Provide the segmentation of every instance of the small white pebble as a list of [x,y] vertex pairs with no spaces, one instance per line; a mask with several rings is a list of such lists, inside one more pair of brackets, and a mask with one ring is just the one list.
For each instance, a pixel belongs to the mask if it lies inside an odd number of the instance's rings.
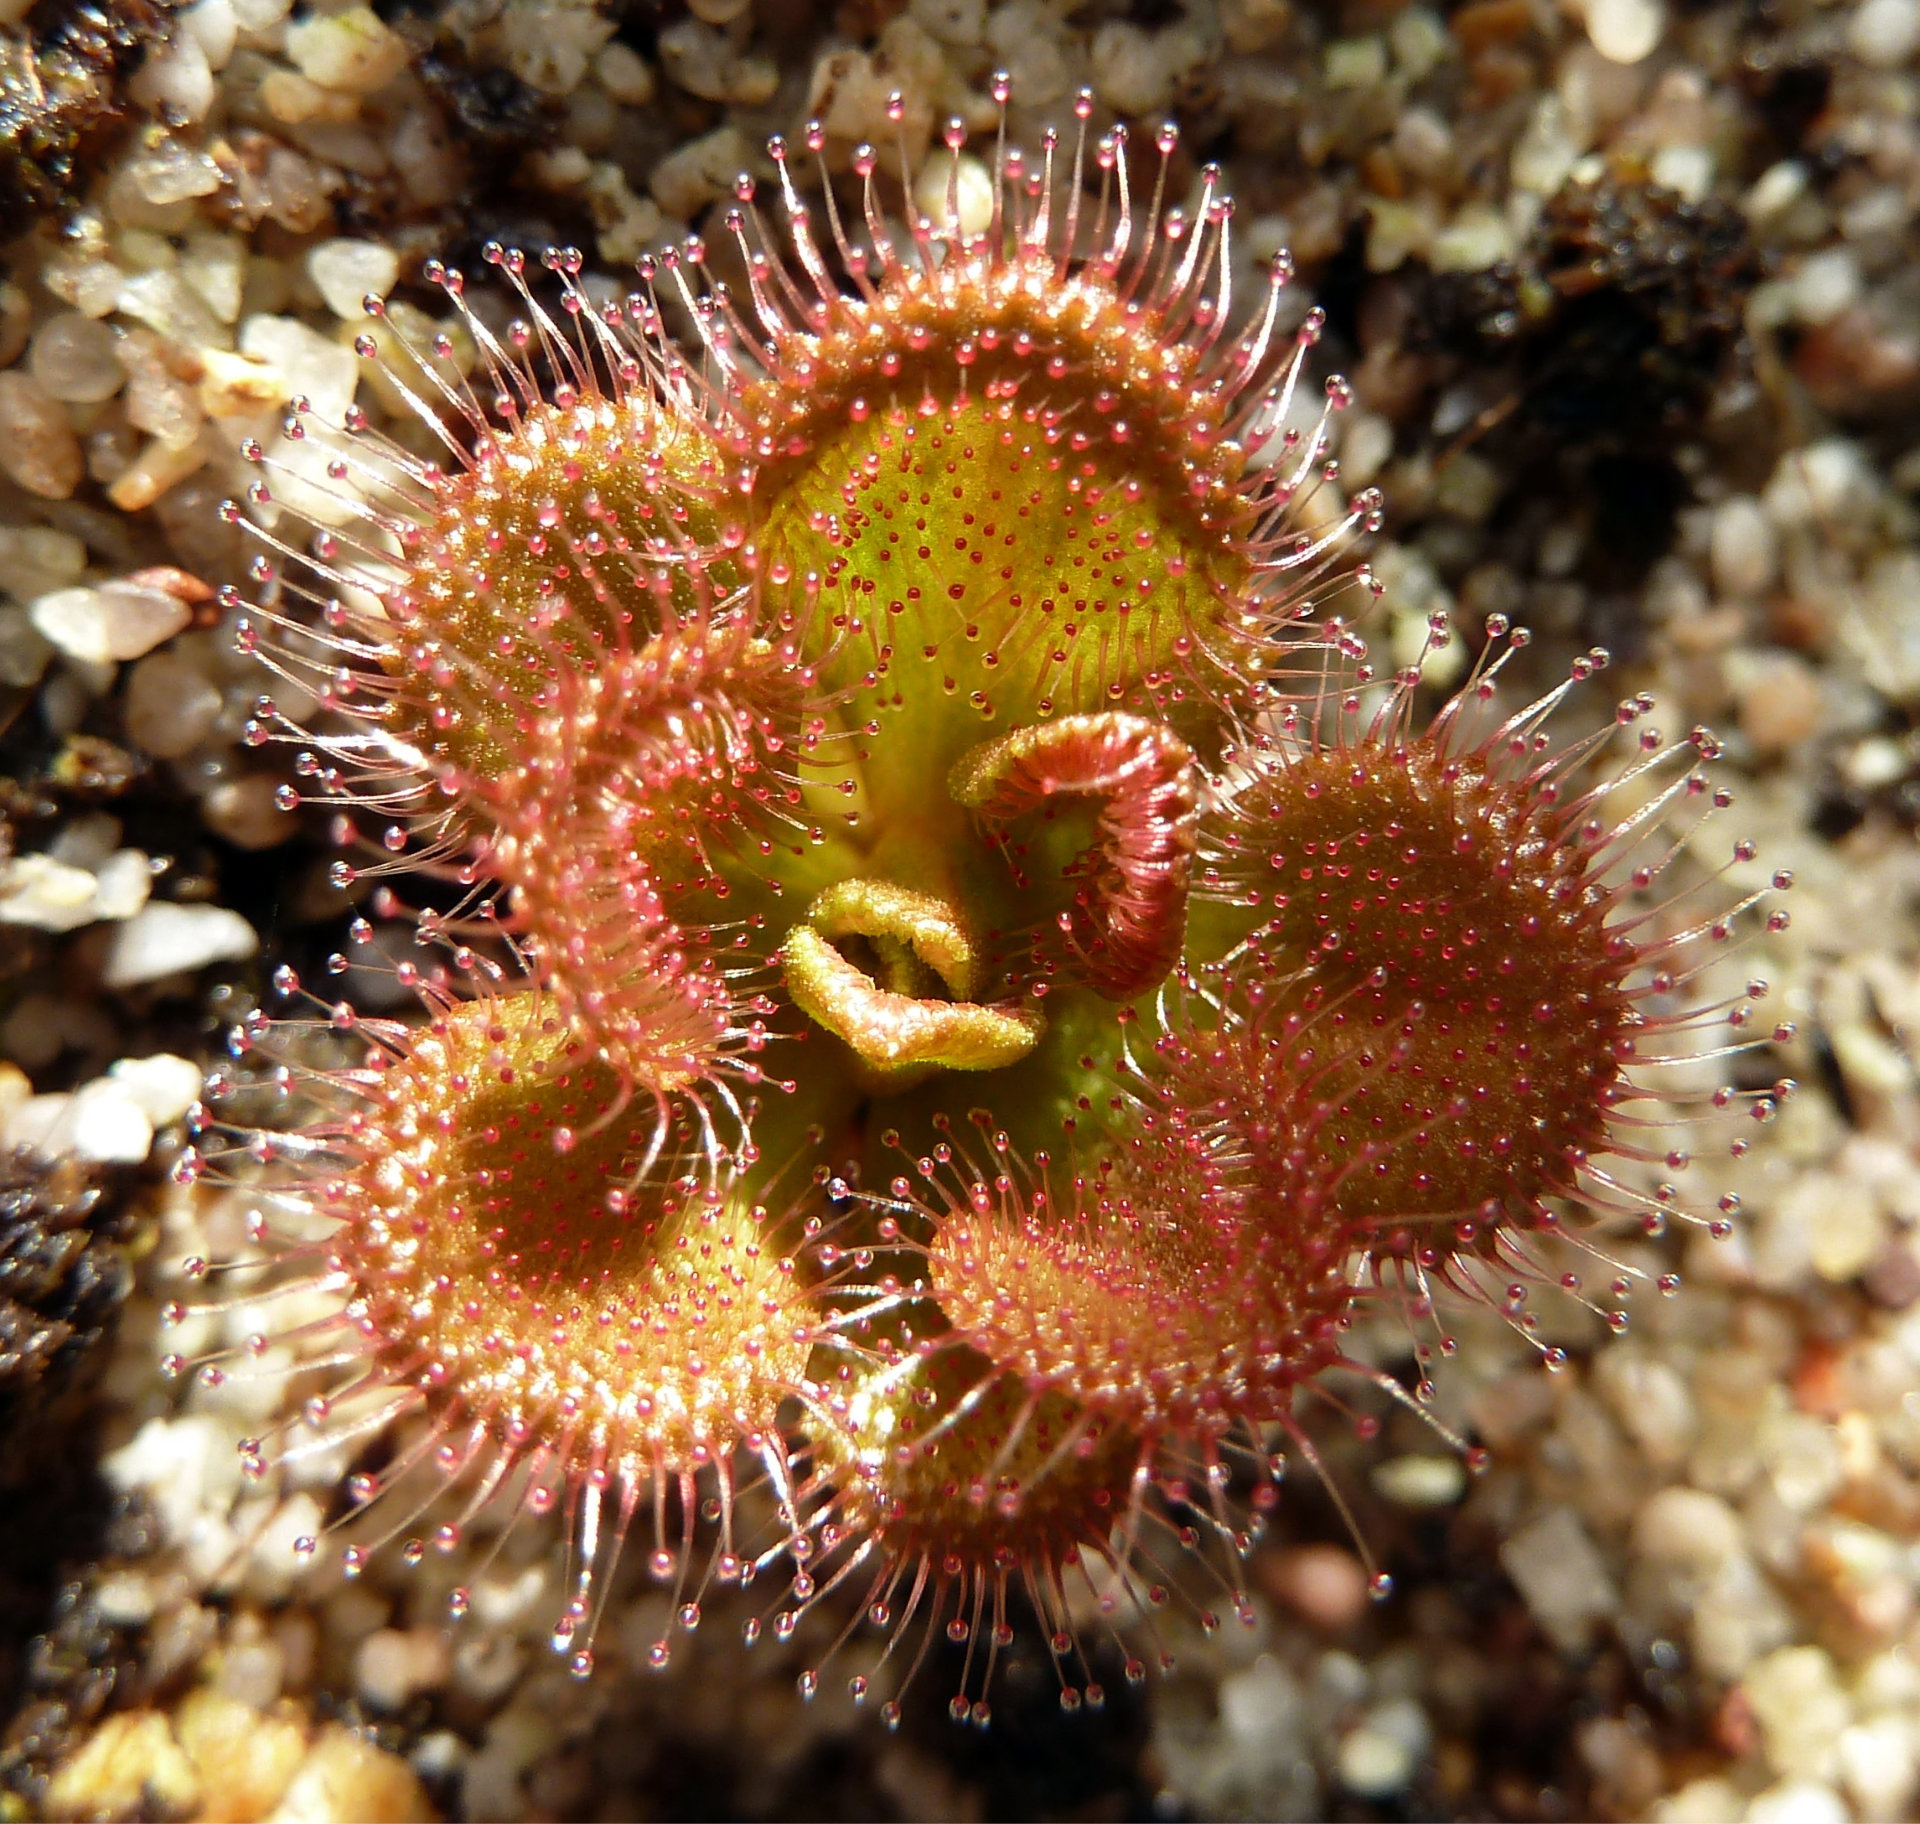
[[[189,203],[218,191],[224,180],[221,169],[212,156],[178,139],[165,139],[145,150],[126,168],[142,199],[162,211],[172,205]],[[152,222],[135,222],[134,227],[159,226]],[[197,45],[192,52],[198,58]]]
[[1360,1797],[1385,1798],[1401,1792],[1411,1781],[1417,1762],[1404,1743],[1364,1725],[1343,1737],[1335,1755],[1335,1774],[1342,1786]]
[[1469,450],[1459,452],[1446,461],[1435,476],[1434,504],[1441,510],[1473,523],[1481,523],[1491,514],[1506,486],[1506,477],[1497,466]]
[[1742,204],[1743,211],[1755,226],[1763,226],[1780,218],[1807,193],[1809,180],[1806,166],[1797,160],[1782,160],[1769,167],[1750,188]]
[[155,503],[180,481],[206,464],[212,453],[205,436],[199,436],[178,444],[156,437],[149,440],[140,453],[107,489],[108,498],[123,512],[137,512]]
[[991,223],[994,200],[994,184],[988,169],[978,158],[962,153],[956,166],[949,157],[928,158],[914,186],[914,206],[943,233],[953,232],[954,223],[949,210],[950,186],[957,201],[959,231],[972,236],[983,232]]
[[1774,525],[1786,530],[1809,525],[1825,529],[1836,526],[1858,527],[1868,522],[1878,508],[1879,482],[1861,447],[1847,438],[1830,438],[1784,453],[1761,496]]
[[522,1643],[510,1635],[492,1631],[462,1636],[454,1650],[450,1680],[462,1696],[494,1708],[518,1682],[526,1663],[527,1653]]
[[176,269],[192,290],[198,293],[222,324],[234,323],[239,315],[246,273],[246,250],[244,241],[236,234],[201,232],[189,236]]
[[1436,227],[1436,213],[1429,200],[1421,196],[1412,202],[1397,202],[1382,198],[1371,198],[1367,206],[1368,224],[1365,259],[1369,272],[1382,273],[1396,271],[1409,257],[1425,257]]
[[26,854],[0,862],[0,924],[18,925],[54,932],[65,932],[95,921],[96,878],[90,870],[66,865],[43,854]]
[[154,866],[145,853],[137,849],[122,849],[105,858],[95,872],[94,912],[97,919],[119,921],[132,917],[149,901]]
[[200,1097],[205,1077],[200,1066],[176,1054],[158,1053],[138,1058],[121,1058],[109,1067],[108,1078],[120,1086],[122,1093],[139,1107],[156,1129],[180,1120]]
[[1101,100],[1121,115],[1136,118],[1164,111],[1171,97],[1173,74],[1153,35],[1135,24],[1111,20],[1097,28],[1090,46],[1092,83]]
[[1804,1781],[1825,1780],[1835,1768],[1838,1737],[1851,1720],[1851,1706],[1834,1661],[1823,1648],[1813,1645],[1791,1645],[1774,1650],[1748,1669],[1741,1687],[1759,1725],[1767,1764],[1784,1779]]
[[240,326],[238,352],[275,369],[287,384],[290,395],[306,396],[315,417],[323,424],[338,427],[353,400],[359,377],[359,360],[350,346],[342,346],[295,318],[262,313],[248,316]]
[[301,20],[288,27],[285,40],[287,55],[303,75],[319,86],[352,94],[367,94],[383,87],[403,71],[411,57],[406,42],[390,29],[365,5],[337,14]]
[[1300,1684],[1292,1673],[1271,1656],[1261,1655],[1254,1664],[1221,1680],[1217,1701],[1222,1731],[1231,1750],[1273,1753],[1301,1734],[1305,1707]]
[[407,110],[390,133],[388,149],[395,172],[414,205],[421,209],[436,208],[452,200],[461,186],[463,167],[437,109],[424,105]]
[[0,607],[0,684],[28,689],[39,683],[55,650],[34,628],[27,610],[8,605]]
[[26,492],[48,499],[65,500],[74,493],[85,473],[84,452],[63,406],[31,375],[15,370],[0,372],[0,471]]
[[307,254],[307,269],[328,307],[342,320],[359,321],[365,318],[364,299],[370,295],[384,299],[398,278],[399,256],[393,249],[378,242],[350,239],[333,239],[320,243]]
[[531,87],[554,97],[568,96],[579,86],[597,54],[613,36],[616,22],[595,7],[578,5],[518,5],[508,7],[494,32],[505,67]]
[[512,1630],[542,1605],[551,1601],[552,1589],[547,1566],[536,1561],[515,1572],[499,1567],[473,1584],[471,1594],[473,1621],[478,1630],[488,1633],[504,1633]]
[[1795,313],[1802,323],[1816,327],[1830,322],[1857,301],[1862,288],[1857,260],[1849,247],[1839,246],[1806,256],[1791,281]]
[[21,603],[77,580],[85,569],[87,558],[85,543],[71,534],[44,527],[0,528],[0,589]]
[[1453,156],[1454,145],[1453,134],[1443,117],[1432,109],[1416,106],[1403,109],[1395,128],[1391,145],[1396,162],[1415,178],[1441,178],[1447,171]]
[[1730,655],[1742,662],[1736,667],[1730,662],[1727,675],[1738,700],[1740,729],[1757,751],[1766,755],[1793,752],[1815,737],[1825,719],[1826,697],[1818,672],[1793,654],[1779,652]]
[[1329,90],[1374,90],[1383,86],[1387,72],[1387,48],[1384,40],[1375,34],[1355,38],[1337,39],[1328,44],[1323,55],[1323,81]]
[[738,128],[728,125],[688,142],[657,162],[648,180],[650,191],[661,208],[684,221],[692,222],[708,205],[730,194],[735,177],[746,167],[752,153],[748,141]]
[[1744,1814],[1746,1824],[1847,1824],[1849,1813],[1839,1795],[1827,1784],[1809,1780],[1791,1780],[1780,1782],[1756,1795],[1748,1804]]
[[1672,191],[1689,203],[1702,202],[1711,188],[1715,170],[1715,156],[1710,146],[1697,143],[1679,143],[1661,147],[1652,160],[1650,174],[1656,183]]
[[1667,24],[1663,0],[1588,0],[1586,20],[1589,39],[1601,56],[1616,64],[1631,65],[1641,62],[1659,45]]
[[286,1495],[275,1504],[269,1518],[251,1537],[246,1583],[248,1592],[263,1602],[282,1600],[303,1574],[307,1565],[296,1549],[298,1540],[318,1535],[324,1528],[325,1514],[312,1494],[302,1491]]
[[1770,520],[1758,498],[1745,494],[1729,496],[1714,508],[1710,536],[1710,558],[1715,585],[1722,594],[1742,599],[1756,598],[1773,582],[1778,559],[1777,539]]
[[238,26],[232,0],[199,0],[178,16],[178,26],[194,36],[210,69],[215,72],[222,70],[231,58],[236,42]]
[[1744,1550],[1744,1536],[1738,1516],[1719,1496],[1681,1484],[1656,1491],[1642,1506],[1633,1525],[1632,1546],[1636,1555],[1658,1563],[1698,1570],[1711,1570]]
[[402,1757],[386,1752],[337,1723],[326,1725],[271,1815],[275,1824],[348,1824],[349,1820],[378,1818],[397,1820],[428,1819],[436,1815],[417,1777]]
[[105,960],[101,978],[108,987],[122,988],[192,971],[216,962],[244,960],[258,952],[258,933],[237,911],[212,905],[152,902],[118,928]]
[[106,1573],[91,1586],[91,1604],[102,1618],[114,1625],[124,1627],[140,1627],[151,1621],[158,1609],[158,1592],[153,1581],[138,1570],[119,1570]]
[[1379,1494],[1400,1507],[1423,1509],[1444,1507],[1457,1503],[1465,1492],[1467,1479],[1464,1465],[1456,1455],[1408,1454],[1383,1461],[1371,1471],[1371,1479]]
[[1541,1628],[1563,1649],[1572,1650],[1586,1643],[1596,1623],[1616,1612],[1619,1600],[1605,1563],[1578,1516],[1568,1507],[1553,1507],[1527,1525],[1500,1548],[1500,1560]]
[[356,1691],[371,1707],[391,1713],[403,1708],[416,1696],[446,1683],[451,1663],[448,1643],[439,1632],[426,1629],[402,1630],[387,1628],[374,1631],[361,1641],[354,1654],[354,1681]]
[[1394,436],[1392,424],[1383,416],[1362,411],[1346,414],[1340,431],[1339,456],[1343,483],[1355,488],[1364,487],[1376,478],[1392,455]]
[[1580,151],[1573,138],[1564,103],[1554,94],[1546,94],[1538,98],[1526,127],[1515,142],[1510,159],[1510,175],[1514,188],[1549,197],[1561,188]]
[[1842,1785],[1863,1818],[1889,1819],[1911,1815],[1916,1794],[1920,1792],[1920,1733],[1906,1717],[1889,1712],[1854,1725],[1843,1732],[1837,1745]]
[[594,69],[601,87],[615,102],[628,107],[643,106],[653,99],[657,85],[652,69],[639,54],[626,44],[615,40],[605,45],[595,58]]
[[140,660],[129,675],[124,708],[125,731],[135,744],[156,758],[175,759],[193,751],[212,732],[222,707],[221,693],[214,683],[187,658],[174,651],[160,651]]
[[1690,1781],[1657,1803],[1649,1815],[1655,1824],[1724,1824],[1743,1816],[1745,1797],[1731,1782],[1717,1777]]
[[136,101],[157,114],[166,113],[188,124],[202,121],[211,109],[216,90],[214,74],[199,37],[175,20],[170,41],[150,55],[129,83],[129,92]]
[[126,372],[118,358],[116,337],[105,325],[76,312],[62,312],[45,319],[34,333],[28,357],[28,370],[52,398],[71,403],[97,403],[112,397],[125,384]]
[[85,662],[102,663],[140,658],[184,628],[191,619],[191,607],[177,596],[140,584],[116,581],[96,588],[80,586],[37,598],[30,610],[35,629],[70,658]]
[[202,816],[213,831],[237,847],[252,851],[264,850],[288,839],[297,827],[294,815],[279,804],[277,782],[263,773],[220,780],[201,799]]
[[95,873],[120,846],[124,827],[119,819],[106,812],[91,812],[72,817],[50,841],[45,852],[52,859],[69,866],[83,868]]
[[77,1156],[103,1163],[138,1164],[145,1159],[152,1145],[154,1127],[136,1100],[113,1084],[95,1081],[73,1095],[68,1118],[70,1143]]
[[239,1642],[229,1647],[221,1658],[218,1685],[220,1693],[256,1710],[264,1710],[277,1699],[285,1683],[285,1653],[277,1641],[268,1638]]
[[1920,45],[1920,0],[1863,0],[1848,22],[1846,38],[1848,48],[1865,63],[1880,69],[1895,69],[1908,62]]
[[9,1116],[3,1137],[8,1145],[25,1147],[49,1158],[70,1155],[97,1163],[138,1164],[146,1159],[154,1138],[152,1125],[135,1101],[106,1079],[97,1079],[72,1093],[31,1097]]
[[203,297],[178,271],[162,268],[136,273],[121,282],[114,307],[121,313],[146,324],[164,338],[187,347],[224,344],[228,337],[224,326]]

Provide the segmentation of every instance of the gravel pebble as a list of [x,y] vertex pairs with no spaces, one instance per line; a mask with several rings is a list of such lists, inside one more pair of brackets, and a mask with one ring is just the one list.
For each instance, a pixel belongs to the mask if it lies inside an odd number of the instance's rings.
[[74,587],[40,597],[30,607],[34,628],[70,658],[84,662],[103,663],[140,658],[187,626],[193,614],[188,603],[168,591],[121,580],[96,587]]
[[34,597],[76,580],[86,568],[86,546],[70,533],[47,527],[0,527],[0,588],[18,601],[30,602]]
[[369,6],[358,6],[336,14],[303,20],[287,28],[285,42],[287,54],[302,75],[321,87],[358,95],[374,92],[400,74],[410,60],[406,42],[384,24]]
[[206,1796],[203,1817],[214,1819],[263,1818],[274,1814],[308,1752],[308,1733],[301,1721],[290,1715],[263,1716],[258,1709],[224,1691],[202,1690],[189,1694],[174,1718],[175,1734],[200,1773]]
[[230,338],[225,326],[199,290],[177,269],[161,268],[129,276],[119,285],[114,306],[123,314],[143,323],[167,340],[183,347],[225,346]]
[[12,370],[0,374],[0,471],[27,493],[53,500],[70,498],[85,473],[83,449],[62,405],[32,375]]
[[1741,731],[1760,754],[1775,755],[1790,751],[1813,739],[1825,722],[1825,695],[1819,676],[1805,662],[1790,654],[1753,654],[1751,663],[1741,667],[1734,679]]
[[1377,1465],[1370,1474],[1374,1486],[1384,1498],[1400,1507],[1423,1509],[1446,1507],[1458,1502],[1467,1489],[1467,1473],[1457,1454],[1410,1454],[1390,1458]]
[[67,1155],[104,1164],[139,1164],[146,1159],[153,1141],[153,1126],[137,1100],[120,1085],[101,1078],[74,1092],[31,1097],[7,1117],[3,1136],[8,1146],[27,1148],[49,1159]]
[[74,311],[48,317],[35,331],[28,354],[28,365],[32,376],[52,399],[74,403],[97,403],[115,395],[127,378],[118,356],[115,336],[105,325]]
[[246,960],[259,950],[259,938],[251,925],[237,912],[216,905],[152,902],[118,928],[106,954],[101,980],[110,988],[124,988],[199,969],[214,962]]
[[1417,1763],[1403,1742],[1364,1725],[1343,1737],[1336,1752],[1335,1773],[1342,1787],[1364,1798],[1388,1798],[1402,1791],[1411,1781]]
[[595,59],[594,70],[600,86],[615,102],[628,107],[642,107],[653,99],[657,85],[652,69],[639,54],[626,44],[616,40],[604,46]]
[[1264,1588],[1314,1626],[1330,1633],[1337,1633],[1357,1622],[1367,1609],[1369,1598],[1367,1569],[1351,1551],[1331,1544],[1307,1544],[1259,1560]]
[[1744,1811],[1745,1824],[1847,1824],[1848,1814],[1844,1801],[1829,1785],[1812,1780],[1788,1780],[1774,1785],[1754,1796]]
[[416,1695],[437,1689],[446,1682],[452,1665],[449,1643],[443,1632],[433,1629],[398,1630],[383,1627],[364,1637],[354,1653],[354,1681],[357,1692],[370,1707],[391,1713],[403,1709]]
[[1879,69],[1895,69],[1908,62],[1920,46],[1920,0],[1863,0],[1850,17],[1846,30],[1847,48],[1864,62]]
[[649,190],[662,209],[686,222],[694,222],[709,204],[730,194],[734,178],[751,157],[748,142],[738,129],[728,125],[688,143],[657,163],[649,179]]
[[280,784],[266,774],[252,774],[220,781],[201,798],[202,813],[210,829],[240,849],[255,851],[271,848],[287,840],[298,828],[298,818],[279,801]]
[[1611,62],[1626,65],[1637,64],[1651,54],[1664,36],[1666,20],[1663,0],[1589,0],[1586,9],[1587,32],[1594,49]]
[[960,232],[971,235],[983,232],[990,223],[995,199],[990,171],[978,158],[964,154],[957,161],[929,160],[922,170],[914,191],[914,205],[943,231],[950,231],[956,218]]
[[1500,1550],[1501,1561],[1542,1629],[1557,1643],[1570,1650],[1587,1642],[1597,1624],[1616,1610],[1619,1599],[1607,1566],[1577,1514],[1564,1506],[1548,1510],[1508,1539]]
[[384,1751],[335,1723],[326,1727],[294,1775],[268,1824],[429,1824],[437,1815],[416,1775],[402,1758]]
[[392,248],[377,242],[348,239],[324,241],[307,254],[307,269],[328,307],[340,318],[358,323],[366,318],[363,301],[369,295],[384,299],[399,275],[399,257]]
[[155,1053],[141,1058],[122,1058],[109,1067],[108,1078],[128,1100],[132,1100],[156,1129],[179,1121],[200,1097],[205,1075],[199,1064],[175,1054]]
[[152,1710],[133,1710],[106,1717],[56,1773],[46,1789],[44,1803],[49,1817],[136,1817],[152,1807],[165,1814],[186,1815],[198,1806],[202,1790],[197,1771],[174,1739],[166,1717]]
[[1711,563],[1715,584],[1724,594],[1745,599],[1757,596],[1773,582],[1778,562],[1778,543],[1772,523],[1759,499],[1745,494],[1731,496],[1714,508],[1710,537]]
[[173,759],[191,752],[211,734],[223,704],[219,688],[189,659],[171,650],[150,654],[134,666],[128,678],[124,708],[127,734],[139,747],[158,758]]
[[210,111],[216,94],[214,73],[198,35],[177,25],[166,44],[148,57],[128,87],[134,99],[157,113],[165,111],[185,125],[202,121]]
[[135,916],[146,903],[153,874],[145,854],[129,849],[106,859],[97,871],[43,854],[18,855],[0,864],[0,924],[22,925],[53,932],[69,931],[100,920],[124,920]]
[[1838,1741],[1851,1720],[1851,1708],[1829,1654],[1817,1645],[1798,1645],[1778,1648],[1748,1670],[1741,1689],[1759,1725],[1767,1763],[1781,1777],[1825,1781],[1837,1770]]

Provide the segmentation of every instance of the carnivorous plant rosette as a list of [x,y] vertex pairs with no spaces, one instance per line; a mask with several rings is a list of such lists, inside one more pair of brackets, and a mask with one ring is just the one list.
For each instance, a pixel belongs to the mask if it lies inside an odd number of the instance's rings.
[[[1345,382],[1311,379],[1322,316],[1293,306],[1284,255],[1241,310],[1230,198],[1208,168],[1187,208],[1169,203],[1174,129],[1145,158],[1121,125],[1096,135],[1083,96],[1069,148],[995,149],[990,220],[962,226],[959,127],[942,220],[891,213],[876,151],[857,150],[851,203],[803,193],[777,140],[778,220],[742,178],[723,244],[661,254],[622,298],[553,252],[546,304],[519,253],[490,250],[522,313],[498,332],[453,271],[431,270],[480,351],[474,373],[375,324],[362,342],[417,421],[404,439],[295,412],[251,497],[261,539],[249,637],[318,710],[260,720],[358,846],[339,883],[397,905],[388,876],[454,883],[418,921],[446,963],[400,965],[425,1021],[256,1019],[209,1100],[234,1137],[204,1154],[260,1198],[254,1250],[226,1282],[264,1349],[277,1298],[321,1299],[301,1344],[342,1378],[249,1448],[252,1467],[407,1423],[336,1523],[351,1565],[388,1538],[410,1556],[559,1508],[574,1564],[554,1642],[584,1674],[620,1544],[639,1524],[691,1627],[703,1585],[788,1558],[776,1632],[844,1589],[904,1681],[940,1635],[967,1647],[953,1710],[980,1720],[1023,1595],[1044,1624],[1069,1706],[1099,1696],[1076,1590],[1164,1597],[1168,1554],[1201,1550],[1230,1606],[1249,1609],[1240,1568],[1299,1427],[1297,1395],[1346,1361],[1342,1337],[1368,1300],[1395,1300],[1431,1354],[1439,1288],[1523,1309],[1570,1207],[1658,1222],[1687,1211],[1675,1124],[1771,1110],[1779,1091],[1709,1094],[1691,1117],[1665,1075],[1748,1025],[1763,984],[1705,993],[1748,895],[1703,891],[1682,851],[1713,804],[1710,737],[1646,738],[1623,772],[1601,752],[1647,705],[1568,745],[1548,730],[1565,688],[1504,717],[1491,702],[1518,635],[1496,627],[1466,686],[1421,729],[1418,670],[1377,685],[1341,612],[1372,594],[1352,549],[1382,505],[1341,496],[1330,449]],[[742,1540],[735,1510],[749,1470],[772,1491],[772,1542]],[[291,1128],[246,1119],[263,1074],[279,1072]]]

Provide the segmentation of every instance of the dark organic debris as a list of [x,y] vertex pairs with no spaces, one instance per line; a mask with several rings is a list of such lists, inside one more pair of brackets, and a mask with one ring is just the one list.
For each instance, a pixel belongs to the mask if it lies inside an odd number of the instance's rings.
[[1729,360],[1737,358],[1745,300],[1763,271],[1741,213],[1715,198],[1692,204],[1650,182],[1613,179],[1592,186],[1570,182],[1552,199],[1520,256],[1481,273],[1437,276],[1422,323],[1437,348],[1463,357],[1513,361],[1516,428],[1587,446],[1622,449],[1698,420]]
[[127,1249],[136,1221],[127,1208],[128,1173],[108,1175],[70,1158],[44,1163],[19,1152],[0,1161],[0,1488],[18,1486],[30,1469],[40,1431],[68,1400],[85,1390],[91,1358],[132,1285]]
[[0,239],[13,239],[30,229],[35,219],[72,201],[78,178],[125,115],[122,88],[163,35],[172,0],[38,0],[21,29],[0,34]]

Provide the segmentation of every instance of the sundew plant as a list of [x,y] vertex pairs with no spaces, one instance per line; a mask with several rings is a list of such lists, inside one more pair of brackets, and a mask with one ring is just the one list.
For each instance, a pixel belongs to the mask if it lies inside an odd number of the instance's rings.
[[[1349,391],[1312,371],[1322,316],[1291,307],[1284,256],[1252,299],[1234,296],[1233,207],[1213,169],[1175,206],[1170,126],[1141,148],[1079,101],[1067,143],[995,147],[990,219],[963,227],[958,126],[941,220],[919,216],[860,147],[848,206],[804,188],[779,140],[774,211],[741,179],[724,244],[659,255],[629,297],[583,282],[578,254],[487,251],[521,314],[497,334],[454,272],[430,267],[479,351],[468,368],[376,322],[360,345],[419,421],[405,443],[295,409],[239,517],[262,539],[243,636],[318,709],[300,726],[265,704],[255,737],[294,748],[295,797],[335,807],[342,886],[415,913],[439,965],[397,964],[423,1016],[374,1021],[281,973],[286,1012],[253,1018],[210,1088],[197,1160],[255,1202],[249,1249],[170,1314],[221,1312],[237,1343],[170,1364],[214,1380],[289,1346],[312,1394],[243,1451],[253,1472],[364,1439],[329,1533],[298,1550],[420,1557],[556,1513],[570,1554],[554,1645],[585,1676],[614,1566],[631,1534],[690,1629],[708,1584],[770,1579],[773,1633],[831,1601],[852,1691],[897,1699],[936,1639],[962,1645],[953,1714],[985,1722],[996,1659],[1035,1617],[1070,1708],[1101,1696],[1077,1615],[1166,1600],[1169,1563],[1199,1559],[1202,1619],[1249,1607],[1241,1572],[1288,1456],[1313,1457],[1296,1403],[1327,1375],[1360,1374],[1418,1408],[1452,1297],[1491,1303],[1530,1332],[1532,1288],[1553,1281],[1620,1321],[1633,1282],[1572,1219],[1727,1221],[1684,1194],[1688,1147],[1741,1145],[1783,1089],[1698,1091],[1702,1060],[1746,1048],[1763,984],[1708,989],[1754,895],[1698,878],[1696,824],[1721,804],[1709,735],[1660,736],[1640,698],[1560,732],[1606,654],[1533,703],[1503,703],[1499,677],[1526,635],[1494,623],[1460,691],[1429,717],[1415,670],[1376,681],[1355,625],[1375,591],[1357,555],[1382,503],[1341,494],[1330,429]],[[1347,1357],[1355,1317],[1381,1303],[1405,1318],[1416,1368],[1411,1389]]]

